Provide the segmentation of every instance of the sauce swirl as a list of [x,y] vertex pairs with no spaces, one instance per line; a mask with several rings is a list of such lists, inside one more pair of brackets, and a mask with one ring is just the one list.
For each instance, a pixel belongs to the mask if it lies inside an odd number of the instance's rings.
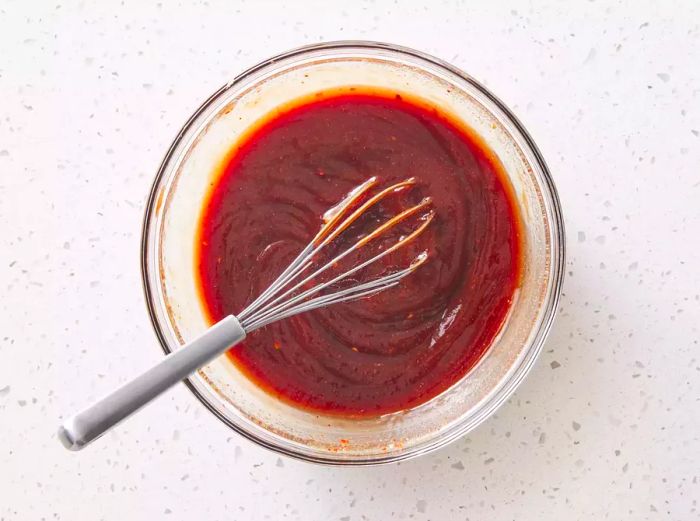
[[408,265],[423,250],[430,252],[428,261],[396,287],[364,300],[332,306],[293,317],[255,331],[227,355],[243,372],[265,390],[290,404],[327,414],[369,416],[389,413],[423,404],[462,378],[482,357],[505,321],[520,278],[521,262],[520,226],[511,190],[499,161],[481,140],[449,118],[416,99],[358,88],[353,92],[325,96],[290,107],[270,117],[237,144],[223,163],[202,213],[196,252],[201,298],[212,322],[240,311],[267,287],[318,231],[323,214],[354,187],[375,175],[385,187],[414,175],[418,184],[401,200],[376,211],[391,212],[430,195],[436,217],[418,240],[381,260],[386,270]]

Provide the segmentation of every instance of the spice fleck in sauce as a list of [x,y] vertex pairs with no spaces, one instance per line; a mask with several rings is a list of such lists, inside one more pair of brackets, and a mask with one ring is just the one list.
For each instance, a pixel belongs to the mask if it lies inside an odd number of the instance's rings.
[[501,166],[481,140],[425,104],[404,96],[359,89],[306,100],[271,116],[239,142],[224,161],[201,217],[197,251],[199,284],[203,302],[212,322],[239,312],[268,286],[319,230],[322,215],[354,187],[375,175],[384,187],[414,175],[418,182],[395,207],[384,208],[387,216],[430,195],[435,218],[418,239],[381,260],[383,272],[407,266],[421,251],[429,251],[428,261],[396,287],[363,300],[332,306],[283,320],[253,332],[227,355],[256,384],[287,402],[306,409],[347,416],[369,416],[397,411],[424,403],[458,381],[478,362],[504,323],[521,275],[519,224],[512,196]]

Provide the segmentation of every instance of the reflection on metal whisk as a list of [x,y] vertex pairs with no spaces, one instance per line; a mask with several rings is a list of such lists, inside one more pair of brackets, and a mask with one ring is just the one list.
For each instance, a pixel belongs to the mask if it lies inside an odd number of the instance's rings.
[[[386,188],[362,201],[377,183],[377,179],[373,177],[352,190],[346,198],[324,215],[324,223],[316,236],[266,290],[237,316],[229,315],[208,329],[204,334],[168,355],[159,363],[100,400],[66,420],[59,429],[58,438],[70,450],[80,450],[157,396],[245,338],[246,334],[279,320],[304,312],[342,302],[347,302],[372,295],[394,286],[427,260],[428,254],[424,250],[405,267],[391,273],[342,289],[332,289],[337,283],[350,281],[351,276],[409,243],[424,231],[434,217],[430,198],[425,198],[421,202],[394,215],[307,275],[302,275],[318,261],[318,255],[371,208],[390,195],[398,193],[415,184],[415,179],[410,178]],[[361,261],[326,281],[321,281],[321,274],[339,265],[340,261],[372,242],[386,237],[387,233],[414,215],[419,224],[368,259]]]
[[385,197],[402,191],[415,183],[415,179],[411,178],[386,188],[370,198],[352,212],[355,203],[378,182],[374,176],[357,187],[338,205],[324,215],[324,224],[319,232],[297,257],[261,295],[238,315],[238,319],[245,330],[249,333],[272,322],[327,305],[354,300],[380,292],[398,284],[400,280],[414,271],[427,259],[427,252],[422,252],[406,267],[393,273],[344,289],[310,298],[372,264],[408,243],[423,232],[433,218],[433,210],[428,210],[419,217],[419,223],[409,234],[402,236],[392,245],[379,253],[329,280],[318,284],[296,295],[296,291],[306,286],[350,254],[380,237],[403,221],[427,208],[431,202],[430,198],[424,198],[420,203],[401,212],[386,221],[342,252],[298,282],[294,283],[312,265],[316,256],[354,222]]

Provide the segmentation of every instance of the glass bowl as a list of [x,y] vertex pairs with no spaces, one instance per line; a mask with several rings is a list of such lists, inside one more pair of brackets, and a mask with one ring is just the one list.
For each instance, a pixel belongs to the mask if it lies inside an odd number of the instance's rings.
[[319,91],[354,86],[379,87],[416,96],[449,113],[481,136],[502,163],[514,190],[523,224],[523,277],[505,324],[482,359],[464,378],[428,402],[408,410],[369,419],[345,419],[302,410],[279,401],[248,380],[225,355],[217,358],[186,381],[188,388],[218,418],[235,431],[262,446],[299,459],[328,464],[377,464],[409,458],[441,447],[479,425],[510,396],[535,361],[554,317],[562,281],[564,261],[564,232],[560,205],[553,182],[541,155],[528,133],[502,102],[467,74],[440,60],[410,49],[374,42],[351,41],[312,45],[279,55],[249,69],[215,92],[187,121],[169,149],[156,176],[146,208],[142,241],[142,275],[148,309],[162,349],[168,354],[210,326],[198,294],[195,275],[195,237],[202,207],[221,160],[239,137],[257,121],[291,100],[308,97]]

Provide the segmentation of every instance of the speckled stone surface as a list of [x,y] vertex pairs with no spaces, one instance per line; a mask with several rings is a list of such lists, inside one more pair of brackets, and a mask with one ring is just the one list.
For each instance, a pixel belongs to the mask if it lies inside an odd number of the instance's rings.
[[[300,519],[323,520],[699,519],[700,486],[700,3],[696,2],[478,2],[286,2],[55,2],[0,2],[0,520]],[[68,453],[54,437],[60,419],[161,357],[143,304],[138,261],[142,209],[156,167],[179,127],[204,98],[239,71],[275,53],[307,43],[350,38],[383,40],[414,47],[448,60],[484,82],[520,116],[546,156],[561,193],[568,234],[567,276],[559,316],[537,365],[513,397],[483,426],[445,449],[409,462],[377,468],[324,468],[284,458],[253,445],[228,430],[180,386],[82,453]]]

